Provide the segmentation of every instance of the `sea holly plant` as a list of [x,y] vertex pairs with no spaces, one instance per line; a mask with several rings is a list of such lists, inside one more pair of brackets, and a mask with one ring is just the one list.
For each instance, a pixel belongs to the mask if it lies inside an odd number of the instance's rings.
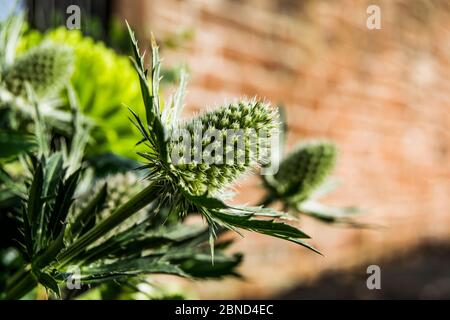
[[21,56],[9,67],[5,69],[2,76],[6,89],[14,95],[25,97],[27,96],[26,91],[25,84],[28,83],[32,86],[36,95],[40,97],[49,95],[52,92],[59,92],[63,86],[67,83],[72,73],[73,57],[73,53],[68,47],[61,45],[57,45],[48,43],[33,48]]
[[[55,293],[60,294],[59,284],[69,280],[73,275],[73,266],[77,266],[80,272],[78,280],[85,285],[95,285],[102,282],[114,280],[120,282],[142,274],[165,273],[194,278],[214,278],[229,275],[236,275],[234,268],[241,260],[241,255],[226,255],[221,252],[227,244],[221,241],[215,244],[218,260],[214,266],[203,257],[210,251],[208,229],[201,225],[185,224],[167,221],[166,213],[151,206],[148,211],[139,210],[131,217],[90,244],[82,251],[67,260],[58,259],[59,255],[69,246],[102,222],[108,220],[119,203],[126,203],[128,198],[132,198],[139,187],[145,188],[145,183],[140,181],[131,173],[112,177],[105,182],[100,180],[89,192],[93,192],[91,196],[77,196],[84,171],[76,155],[86,144],[82,134],[76,133],[74,139],[75,147],[68,152],[60,151],[49,152],[49,141],[44,122],[37,112],[35,125],[37,146],[36,155],[29,155],[24,160],[30,175],[25,179],[27,188],[18,192],[18,197],[22,199],[22,204],[11,210],[16,213],[22,235],[20,246],[28,263],[26,267],[17,272],[7,283],[3,297],[8,299],[19,298],[38,283]],[[84,130],[84,127],[77,126],[77,130]]]
[[331,223],[344,224],[354,226],[364,226],[356,222],[351,219],[353,215],[360,213],[360,210],[354,207],[338,208],[325,205],[319,202],[318,198],[330,192],[334,188],[334,184],[326,180],[334,168],[337,156],[337,149],[335,145],[328,141],[318,141],[314,140],[304,142],[299,145],[293,151],[280,161],[278,173],[271,175],[262,176],[263,184],[266,190],[266,195],[260,204],[267,206],[275,202],[281,202],[285,210],[297,214],[302,214],[310,216],[324,222]]
[[[126,196],[108,187],[108,180],[86,190],[82,188],[89,169],[83,159],[82,154],[85,147],[88,127],[72,120],[74,133],[70,149],[65,143],[55,144],[40,110],[41,106],[36,98],[36,89],[26,80],[27,99],[33,107],[34,133],[35,147],[21,155],[19,162],[27,173],[22,186],[16,191],[18,200],[13,208],[22,235],[19,243],[27,263],[9,279],[1,298],[18,300],[39,284],[59,295],[64,282],[75,276],[84,284],[93,285],[107,281],[123,281],[145,274],[164,273],[193,278],[212,277],[235,274],[234,268],[240,261],[240,255],[230,256],[222,252],[228,243],[220,241],[219,235],[226,230],[248,230],[287,240],[317,251],[303,240],[310,237],[285,221],[285,214],[261,207],[232,206],[225,203],[225,190],[240,176],[269,163],[270,143],[279,126],[278,111],[267,102],[255,99],[236,101],[212,110],[186,122],[180,121],[186,79],[182,75],[180,87],[167,104],[160,96],[160,75],[161,65],[157,45],[152,38],[152,69],[146,69],[133,32],[129,28],[134,56],[132,60],[138,76],[145,110],[145,118],[141,118],[130,106],[130,118],[141,134],[143,139],[136,142],[145,148],[145,152],[140,152],[143,162],[138,171],[146,180],[138,190],[130,187]],[[200,215],[207,223],[200,225],[188,223],[183,219],[189,215]],[[73,274],[72,266],[77,266],[78,274]],[[83,199],[83,190],[89,194]]]
[[24,23],[23,14],[9,16],[5,21],[0,23],[0,113],[1,119],[0,128],[4,130],[20,130],[29,126],[32,121],[34,111],[28,100],[26,85],[30,85],[33,90],[36,99],[39,100],[40,112],[48,124],[60,129],[66,130],[71,121],[70,111],[61,109],[63,103],[60,94],[69,82],[73,71],[74,56],[72,50],[67,46],[50,42],[45,42],[17,55],[16,48],[20,40]]
[[[171,103],[163,107],[159,95],[160,63],[157,45],[152,38],[152,56],[151,85],[147,85],[147,71],[144,67],[144,56],[140,54],[136,39],[130,28],[134,57],[134,64],[140,78],[142,93],[146,111],[146,124],[133,112],[133,121],[143,135],[142,141],[148,148],[148,152],[139,154],[148,162],[140,168],[148,171],[147,178],[154,184],[142,193],[157,191],[162,202],[171,204],[169,209],[182,217],[190,212],[201,213],[209,225],[212,239],[218,225],[232,229],[242,228],[270,235],[295,242],[310,247],[300,239],[309,238],[306,234],[287,224],[269,219],[258,219],[259,216],[277,218],[282,218],[282,214],[258,208],[230,207],[215,195],[227,185],[231,184],[237,177],[255,166],[267,163],[264,150],[267,149],[267,138],[276,133],[279,124],[276,110],[265,102],[256,100],[243,100],[208,112],[187,123],[177,125],[176,116],[180,114],[183,105],[184,81]],[[207,155],[214,161],[205,161],[202,147],[206,144],[214,145],[213,152]],[[265,139],[253,136],[258,130],[266,132]],[[230,134],[237,130],[243,134],[228,139]],[[235,149],[235,141],[240,138],[241,148]],[[184,135],[180,144],[180,130]],[[231,144],[224,143],[224,139],[231,140]],[[181,150],[185,152],[180,156]]]

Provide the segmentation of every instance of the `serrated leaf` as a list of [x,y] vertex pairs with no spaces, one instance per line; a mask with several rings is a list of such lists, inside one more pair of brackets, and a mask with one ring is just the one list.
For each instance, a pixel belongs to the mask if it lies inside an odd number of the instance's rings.
[[37,231],[36,229],[39,225],[39,218],[41,214],[43,202],[42,201],[43,182],[44,176],[42,164],[43,163],[39,162],[36,167],[35,172],[34,170],[34,175],[28,196],[27,207],[28,220],[32,228],[32,232],[35,237]]
[[46,250],[33,261],[32,264],[33,269],[38,270],[43,267],[48,265],[51,262],[55,260],[57,255],[64,249],[64,238],[65,226],[61,229],[60,233],[56,239],[52,241]]
[[156,113],[153,107],[153,98],[150,92],[147,82],[147,71],[144,66],[144,55],[141,55],[137,40],[133,31],[126,20],[127,29],[128,27],[129,36],[131,41],[134,58],[131,59],[136,71],[138,73],[143,101],[146,109],[146,115],[148,124],[151,124],[156,116]]
[[70,207],[74,201],[73,197],[76,190],[77,185],[79,177],[81,170],[79,169],[72,174],[67,180],[59,184],[54,206],[51,214],[49,231],[50,230],[52,236],[58,235],[64,223],[69,212]]
[[[145,108],[147,124],[147,128],[151,131],[147,135],[147,130],[144,129],[144,133],[141,131],[146,139],[151,143],[153,147],[157,149],[160,157],[162,161],[167,161],[168,157],[167,143],[167,134],[164,126],[161,120],[161,112],[159,104],[159,93],[160,71],[161,65],[159,57],[158,49],[152,35],[152,62],[151,93],[147,80],[148,71],[144,66],[144,55],[140,55],[140,50],[138,46],[138,42],[133,31],[127,21],[127,26],[132,45],[134,57],[131,59],[135,69],[139,77],[141,92]],[[136,114],[134,118],[139,118]]]
[[[86,262],[91,263],[99,259],[107,257],[124,257],[139,254],[145,250],[156,248],[160,249],[172,244],[185,242],[200,236],[206,232],[204,225],[189,225],[179,224],[167,227],[163,226],[153,229],[149,229],[149,225],[144,222],[143,223],[135,225],[124,231],[108,239],[84,253],[83,258]],[[159,254],[165,253],[162,250]]]
[[286,220],[290,219],[288,215],[286,213],[277,211],[271,208],[261,207],[235,206],[229,208],[234,209],[238,212],[252,214],[255,218],[256,216],[263,217],[282,218]]
[[180,263],[180,268],[185,272],[191,276],[195,278],[204,279],[215,279],[222,278],[226,276],[230,276],[241,277],[235,270],[236,267],[241,264],[243,258],[242,254],[237,254],[230,256],[222,254],[216,254],[215,257],[214,264],[211,264],[211,255],[203,253],[199,253],[194,255],[191,257]]
[[146,274],[170,274],[184,277],[188,277],[190,276],[177,266],[173,265],[168,262],[160,261],[152,257],[151,258],[145,257],[144,258],[128,259],[109,264],[107,264],[95,267],[87,267],[83,268],[81,278],[84,283],[96,282],[115,279],[119,279],[125,277],[129,277]]
[[26,256],[28,257],[29,261],[33,255],[34,250],[33,249],[32,232],[28,216],[28,214],[25,208],[23,208],[22,211],[23,226],[23,230],[24,242],[26,250]]
[[50,290],[54,292],[59,298],[61,295],[61,294],[57,281],[51,276],[45,273],[38,273],[38,275],[37,275],[39,283],[40,283],[48,290]]
[[211,211],[213,217],[219,222],[221,221],[232,226],[262,233],[279,237],[298,238],[310,238],[309,236],[300,230],[288,224],[282,222],[278,222],[274,220],[268,220],[256,219],[250,214],[236,215],[238,214],[229,214],[224,212],[218,211]]
[[45,166],[45,175],[44,180],[43,195],[48,196],[50,192],[54,192],[55,189],[59,180],[63,175],[63,158],[61,153],[56,153],[50,156]]
[[240,215],[236,214],[231,214],[219,211],[210,211],[212,219],[217,223],[225,226],[234,230],[239,228],[264,234],[299,244],[317,253],[321,253],[317,249],[302,241],[299,239],[309,239],[310,237],[300,230],[285,223],[272,220],[266,220],[256,219],[250,214],[244,214]]
[[196,196],[192,195],[187,192],[185,192],[185,196],[194,204],[197,206],[202,207],[208,209],[223,209],[230,208],[229,206],[225,204],[222,200],[216,198],[210,197],[207,195]]

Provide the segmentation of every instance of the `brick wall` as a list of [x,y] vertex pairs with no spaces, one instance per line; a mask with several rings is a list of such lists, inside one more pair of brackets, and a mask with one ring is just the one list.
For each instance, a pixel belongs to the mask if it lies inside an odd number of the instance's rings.
[[[329,204],[362,206],[369,213],[364,220],[383,226],[375,231],[334,228],[305,219],[301,227],[314,238],[314,242],[326,255],[320,257],[294,245],[256,235],[249,235],[235,247],[246,252],[246,260],[241,271],[247,278],[246,282],[230,280],[192,285],[200,297],[263,297],[301,281],[316,276],[320,270],[348,267],[407,249],[429,238],[447,239],[450,234],[449,196],[450,192],[450,79],[450,6],[447,1],[418,0],[414,1],[339,1],[249,0],[245,1],[207,0],[124,1],[117,1],[116,12],[140,29],[140,36],[143,41],[151,29],[160,39],[174,32],[193,30],[196,35],[180,49],[163,51],[166,66],[187,61],[191,75],[187,100],[189,112],[197,111],[235,96],[263,96],[275,103],[283,103],[287,108],[289,148],[299,140],[312,137],[332,138],[340,147],[340,158],[334,176],[339,178],[341,185],[327,200]],[[256,178],[241,182],[237,190],[245,190],[235,201],[255,203],[261,195]],[[380,4],[382,16],[382,31],[366,29],[367,5]]]

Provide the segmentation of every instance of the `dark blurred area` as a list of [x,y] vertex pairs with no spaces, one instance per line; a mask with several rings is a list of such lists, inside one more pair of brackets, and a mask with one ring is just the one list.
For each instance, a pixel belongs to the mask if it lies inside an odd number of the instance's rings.
[[81,24],[81,29],[83,33],[97,39],[105,41],[108,39],[110,26],[110,19],[112,11],[112,5],[113,1],[107,0],[79,0],[75,1],[69,0],[25,0],[26,7],[28,11],[28,19],[30,26],[41,31],[45,31],[58,26],[64,25],[68,16],[73,11],[67,9],[72,5],[77,5],[80,9],[82,15]]
[[450,243],[434,243],[423,244],[411,252],[401,254],[394,258],[382,260],[374,259],[373,263],[379,265],[381,269],[381,289],[368,290],[366,283],[368,275],[363,268],[357,268],[344,271],[327,272],[311,282],[300,285],[272,298],[293,300],[302,299],[374,299],[394,300],[399,299],[450,299],[450,271],[448,267],[450,263]]

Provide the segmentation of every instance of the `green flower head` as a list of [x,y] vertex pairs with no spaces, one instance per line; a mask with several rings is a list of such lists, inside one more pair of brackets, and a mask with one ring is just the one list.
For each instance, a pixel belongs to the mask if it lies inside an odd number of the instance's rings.
[[270,145],[270,140],[278,127],[278,112],[267,103],[255,100],[233,103],[205,113],[194,119],[178,127],[174,134],[169,147],[172,163],[172,174],[180,183],[186,189],[193,195],[200,195],[206,193],[213,193],[232,183],[238,177],[253,167],[267,163]]
[[287,199],[292,201],[299,202],[306,200],[316,188],[320,186],[331,172],[334,167],[337,153],[337,150],[334,144],[326,142],[311,142],[301,145],[281,162],[278,172],[272,177],[266,177],[266,181],[271,187],[278,198]]
[[71,50],[67,46],[46,43],[32,49],[20,56],[12,66],[5,70],[2,76],[6,89],[13,94],[18,96],[27,97],[26,87],[25,83],[29,83],[38,97],[43,97],[60,90],[69,79],[72,73],[74,57]]

